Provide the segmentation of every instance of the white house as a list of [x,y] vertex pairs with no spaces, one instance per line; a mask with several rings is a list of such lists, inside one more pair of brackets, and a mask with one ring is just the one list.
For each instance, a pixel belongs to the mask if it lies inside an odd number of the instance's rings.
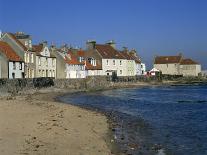
[[80,55],[80,57],[76,55],[74,55],[70,50],[65,58],[66,66],[66,78],[84,78],[86,77],[85,62],[81,57]]
[[24,78],[25,76],[24,69],[25,65],[23,61],[15,52],[6,42],[0,41],[0,78],[7,78],[11,79],[20,78]]
[[56,78],[56,57],[52,56],[49,49],[47,45],[47,42],[43,42],[38,45],[33,45],[33,49],[36,53],[36,73],[37,77],[52,77]]

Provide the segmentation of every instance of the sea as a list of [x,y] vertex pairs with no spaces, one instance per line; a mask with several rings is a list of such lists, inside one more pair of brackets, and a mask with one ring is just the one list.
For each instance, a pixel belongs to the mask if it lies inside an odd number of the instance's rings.
[[86,93],[69,94],[59,98],[63,102],[100,111],[106,114],[113,122],[113,126],[111,129],[113,133],[113,141],[119,148],[121,153],[132,155],[207,155],[207,85],[186,85],[182,86],[149,86],[137,88],[118,89]]

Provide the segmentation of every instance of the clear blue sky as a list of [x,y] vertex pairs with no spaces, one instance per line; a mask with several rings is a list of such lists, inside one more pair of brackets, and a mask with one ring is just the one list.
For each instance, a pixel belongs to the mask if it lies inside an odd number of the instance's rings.
[[100,43],[104,43],[108,40],[113,39],[117,42],[117,47],[120,48],[124,46],[137,49],[138,53],[149,66],[150,66],[155,55],[174,55],[181,52],[187,57],[190,57],[202,63],[204,69],[207,69],[207,0],[37,0],[33,1],[25,0],[0,0],[0,28],[3,32],[8,31],[12,32],[21,31],[31,34],[35,43],[46,40],[50,43],[53,42],[59,45],[63,43],[67,43],[74,46],[85,47],[85,42],[89,39],[94,39]]

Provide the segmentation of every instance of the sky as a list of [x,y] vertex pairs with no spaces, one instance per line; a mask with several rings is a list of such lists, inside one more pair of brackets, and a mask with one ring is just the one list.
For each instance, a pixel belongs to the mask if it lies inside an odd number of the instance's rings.
[[147,65],[149,70],[152,66],[154,56],[159,55],[175,55],[182,53],[187,58],[191,58],[201,63],[203,69],[207,69],[207,0],[37,0],[33,1],[23,0],[0,0],[0,30],[4,32],[13,32],[22,31],[31,35],[35,44],[36,44],[46,39],[49,43],[54,43],[58,46],[65,43],[77,47],[86,48],[86,40],[95,40],[101,44],[111,40],[115,40],[117,48],[127,47],[131,49],[133,48],[137,50],[138,54]]

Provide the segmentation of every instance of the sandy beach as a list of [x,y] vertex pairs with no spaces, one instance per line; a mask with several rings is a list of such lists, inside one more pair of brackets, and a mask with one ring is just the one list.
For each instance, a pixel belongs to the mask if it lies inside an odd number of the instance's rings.
[[108,130],[107,118],[101,114],[79,108],[74,106],[61,103],[54,101],[53,97],[57,96],[57,93],[43,93],[35,94],[12,97],[5,97],[0,99],[0,155],[7,155],[29,154],[46,155],[109,155],[111,152],[106,141]]

